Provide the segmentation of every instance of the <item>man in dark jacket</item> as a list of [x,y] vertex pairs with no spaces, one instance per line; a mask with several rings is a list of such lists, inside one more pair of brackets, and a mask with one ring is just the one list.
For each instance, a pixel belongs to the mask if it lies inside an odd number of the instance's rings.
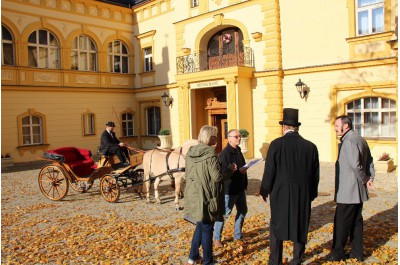
[[99,151],[104,154],[107,155],[116,155],[120,161],[122,165],[122,166],[126,166],[130,165],[129,158],[129,153],[127,149],[126,144],[120,142],[113,131],[115,127],[115,123],[110,121],[106,124],[106,128],[102,134],[101,137],[100,143],[100,147]]
[[[233,129],[228,132],[228,144],[222,151],[219,156],[219,160],[221,164],[221,168],[225,169],[232,164],[236,166],[236,170],[230,173],[229,177],[224,181],[225,203],[225,212],[224,219],[228,218],[234,206],[236,206],[237,212],[235,219],[234,232],[234,240],[240,240],[242,237],[242,229],[247,210],[246,191],[248,182],[246,168],[242,168],[246,163],[240,148],[239,145],[241,141],[241,136],[239,130]],[[214,229],[214,243],[215,247],[222,247],[221,237],[224,224],[224,221],[216,221]]]
[[271,218],[270,225],[270,251],[269,264],[277,265],[282,263],[283,240],[290,240],[294,242],[294,248],[292,264],[301,264],[304,254],[308,231],[311,212],[311,202],[316,198],[318,193],[319,173],[319,160],[317,147],[311,142],[301,137],[298,132],[298,127],[302,124],[298,122],[298,109],[285,108],[283,111],[283,121],[279,122],[282,126],[283,132],[283,136],[271,142],[266,159],[264,173],[261,185],[260,194],[265,202],[269,194],[270,197]]

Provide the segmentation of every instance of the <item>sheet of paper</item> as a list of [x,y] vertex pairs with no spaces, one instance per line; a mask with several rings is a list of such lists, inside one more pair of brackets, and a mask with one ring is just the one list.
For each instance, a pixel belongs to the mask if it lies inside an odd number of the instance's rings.
[[258,158],[260,159],[255,159],[251,161],[242,167],[245,168],[249,168],[254,165],[263,160],[263,158]]

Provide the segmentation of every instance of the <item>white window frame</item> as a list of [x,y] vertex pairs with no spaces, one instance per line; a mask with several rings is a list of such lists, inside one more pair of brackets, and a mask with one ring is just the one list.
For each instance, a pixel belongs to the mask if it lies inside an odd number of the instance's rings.
[[[392,99],[387,98],[375,97],[367,97],[363,98],[357,99],[346,104],[346,111],[347,115],[352,118],[353,122],[353,127],[356,132],[360,135],[367,138],[374,139],[382,138],[389,139],[395,139],[397,134],[397,122],[396,118],[397,114],[396,101]],[[375,106],[371,104],[371,108],[370,106],[365,107],[366,100],[371,100],[373,99],[377,99]],[[389,115],[389,124],[383,124],[383,115]],[[368,122],[367,115],[374,115],[376,120],[375,122]],[[389,108],[383,108],[383,100],[389,101]],[[384,129],[389,130],[389,134],[384,134]],[[356,108],[356,102],[359,102],[359,108]],[[390,122],[391,118],[395,120],[394,122]],[[390,128],[383,128],[387,126]]]
[[93,113],[84,113],[82,118],[83,120],[83,124],[84,136],[95,135],[95,114]]
[[[3,25],[2,26],[2,31],[5,30],[6,30],[11,37],[11,40],[7,39],[4,39],[4,35],[2,32],[2,55],[1,57],[2,61],[2,65],[10,65],[15,65],[14,48],[14,40],[13,36],[11,32],[8,28]],[[6,64],[4,58],[5,51],[4,50],[4,45],[11,45],[12,54],[11,57],[12,62],[9,64],[8,63]]]
[[[128,137],[133,136],[135,135],[134,118],[134,114],[130,112],[123,112],[121,116],[122,125],[123,135],[124,136]],[[132,132],[133,133],[130,133],[130,129]],[[132,116],[130,117],[127,116]],[[129,128],[133,128],[131,129]]]
[[[156,106],[153,106],[146,108],[146,131],[147,135],[158,135],[158,133],[161,128],[161,111],[160,107]],[[154,109],[153,116],[154,117],[150,117],[151,113],[149,112]],[[150,119],[151,119],[152,124],[149,123]],[[157,118],[157,113],[158,113],[158,117]]]
[[[359,6],[359,2],[363,0],[355,0],[356,10],[356,31],[358,36],[366,35],[371,34],[382,32],[384,31],[384,0],[369,0],[371,4],[366,4],[363,6]],[[374,29],[373,26],[373,11],[379,9],[382,8],[383,11],[381,25],[382,23],[382,29]],[[368,24],[366,32],[360,32],[360,29],[361,25],[359,25],[359,19],[360,13],[364,12],[368,13],[367,14]]]
[[[60,55],[59,42],[55,35],[49,31],[44,29],[40,29],[32,32],[28,38],[28,61],[30,67],[44,68],[55,69],[60,69]],[[45,32],[46,34],[45,40],[42,37],[41,32]],[[35,42],[31,42],[29,38],[34,37],[36,38]],[[43,61],[40,57],[44,57],[45,59]],[[40,42],[45,41],[45,44]],[[39,56],[39,60],[37,57]]]
[[[76,37],[73,41],[74,42],[71,49],[71,70],[88,71],[97,71],[97,48],[94,41],[89,37],[85,35],[81,35]],[[91,62],[90,58],[94,58],[94,62]],[[83,54],[87,58],[81,58]],[[86,61],[84,65],[83,61]],[[76,57],[76,59],[73,58]]]
[[144,59],[144,72],[148,72],[153,71],[153,60],[152,47],[148,47],[143,49]]
[[[43,124],[42,117],[41,117],[37,115],[30,115],[26,116],[21,119],[22,135],[22,144],[25,146],[36,145],[43,144]],[[39,123],[33,123],[32,118],[35,117],[39,119]],[[29,129],[29,133],[28,134],[24,134],[24,128],[28,128]],[[36,128],[39,127],[39,134],[35,134],[34,129]],[[24,124],[24,120],[25,118],[29,118],[28,124]],[[36,136],[39,135],[39,141],[35,141],[35,136]],[[28,142],[25,141],[26,137],[30,137],[29,138]]]
[[[126,46],[122,41],[118,40],[113,40],[115,41],[110,42],[108,46],[108,71],[114,73],[129,73],[129,57],[128,50]],[[119,68],[118,70],[118,66],[119,64]]]

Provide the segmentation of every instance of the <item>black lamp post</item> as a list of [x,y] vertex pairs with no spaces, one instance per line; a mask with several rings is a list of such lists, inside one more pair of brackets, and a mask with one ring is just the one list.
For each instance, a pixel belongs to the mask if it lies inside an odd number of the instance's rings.
[[172,98],[168,97],[170,96],[166,94],[166,92],[164,92],[164,93],[161,97],[163,102],[166,107],[170,106],[172,103]]
[[300,96],[302,99],[307,96],[308,90],[307,92],[306,86],[307,85],[300,80],[302,79],[299,79],[299,80],[295,85],[297,89],[298,93],[299,91]]

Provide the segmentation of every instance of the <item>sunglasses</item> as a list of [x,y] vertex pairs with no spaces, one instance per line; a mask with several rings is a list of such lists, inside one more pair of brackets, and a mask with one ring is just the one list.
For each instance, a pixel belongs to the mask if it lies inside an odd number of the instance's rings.
[[243,137],[241,135],[237,135],[235,136],[227,136],[229,137],[233,137],[237,139]]

